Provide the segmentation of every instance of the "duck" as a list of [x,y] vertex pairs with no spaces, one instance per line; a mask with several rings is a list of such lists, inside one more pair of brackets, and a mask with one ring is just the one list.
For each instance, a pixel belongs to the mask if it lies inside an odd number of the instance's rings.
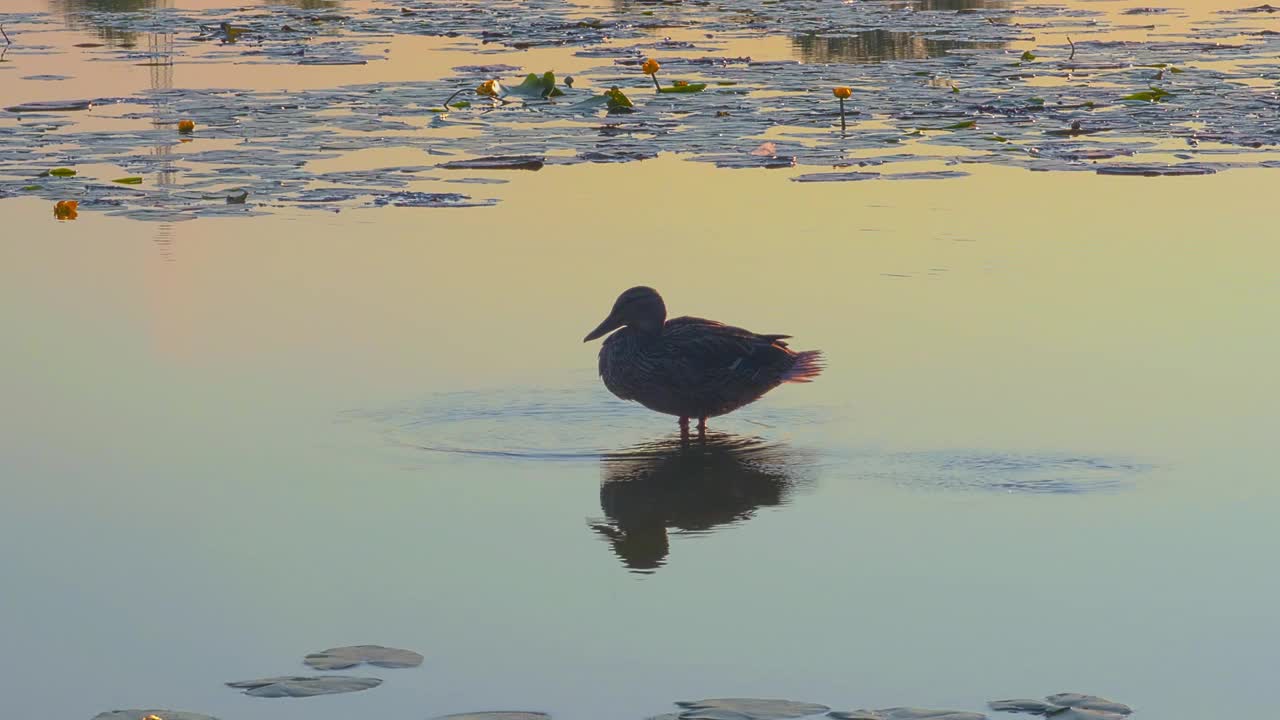
[[751,403],[783,383],[809,383],[825,369],[824,354],[819,350],[794,351],[784,342],[792,336],[780,334],[760,334],[712,320],[688,316],[668,320],[665,301],[654,288],[637,285],[620,293],[607,317],[584,338],[584,344],[608,335],[599,352],[599,374],[606,388],[620,399],[637,402],[650,410],[678,417],[682,439],[688,437],[690,419],[697,418],[699,437],[705,436],[708,418],[721,416]]

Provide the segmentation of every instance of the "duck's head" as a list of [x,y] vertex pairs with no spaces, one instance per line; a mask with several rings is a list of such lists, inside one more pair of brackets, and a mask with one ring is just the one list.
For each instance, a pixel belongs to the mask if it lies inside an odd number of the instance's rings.
[[650,287],[638,286],[624,291],[617,299],[605,320],[584,338],[584,342],[595,340],[623,326],[628,326],[649,334],[659,334],[664,326],[666,315],[665,305],[659,293]]

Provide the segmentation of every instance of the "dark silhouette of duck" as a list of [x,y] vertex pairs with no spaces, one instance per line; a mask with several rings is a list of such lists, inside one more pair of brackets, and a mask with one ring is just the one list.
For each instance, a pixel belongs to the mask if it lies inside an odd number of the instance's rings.
[[633,400],[650,409],[679,417],[682,436],[687,436],[689,419],[697,417],[699,434],[705,434],[707,418],[726,414],[754,401],[784,382],[809,382],[824,369],[821,351],[792,351],[784,341],[789,335],[763,335],[710,320],[687,316],[668,320],[664,301],[655,289],[638,285],[621,293],[606,319],[583,339],[585,343],[618,329],[604,341],[599,356],[599,370],[605,386],[620,399]]
[[758,509],[785,505],[797,482],[789,469],[795,460],[785,446],[761,444],[757,439],[712,432],[707,434],[705,442],[691,444],[670,438],[643,444],[601,458],[602,476],[599,504],[608,521],[592,523],[592,530],[607,540],[623,566],[634,572],[651,573],[664,565],[670,550],[669,533],[703,534],[741,523],[753,517]]

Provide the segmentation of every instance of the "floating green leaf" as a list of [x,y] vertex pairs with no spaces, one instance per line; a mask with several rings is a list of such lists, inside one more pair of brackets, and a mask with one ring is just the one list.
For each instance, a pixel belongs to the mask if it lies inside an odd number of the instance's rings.
[[693,93],[700,92],[708,86],[704,83],[694,83],[690,84],[678,84],[670,86],[657,88],[659,93]]
[[1137,92],[1123,97],[1122,100],[1142,101],[1153,102],[1159,102],[1173,94],[1160,88],[1151,87],[1149,90]]
[[60,168],[56,168],[48,171],[48,175],[56,177],[71,177],[77,175],[77,171],[69,168],[62,167]]
[[709,720],[731,716],[748,720],[783,720],[828,712],[830,708],[825,705],[774,699],[740,698],[717,698],[694,701],[679,701],[675,704],[686,709],[679,717],[689,720]]
[[449,106],[456,109],[465,109],[471,107],[472,104],[469,101],[464,100],[456,102]]
[[26,192],[42,190],[42,186],[38,185],[27,185],[20,188],[21,190]]
[[939,710],[905,707],[895,707],[877,710],[833,711],[828,716],[837,720],[987,720],[986,716],[980,713],[945,710]]
[[244,694],[263,698],[301,697],[361,691],[376,687],[381,684],[382,680],[375,678],[342,676],[308,677],[290,676],[288,677],[275,677],[225,683],[230,687],[244,690]]
[[614,87],[604,93],[610,107],[623,107],[630,108],[634,106],[632,102],[618,87]]
[[1029,62],[1035,60],[1037,56],[1028,50],[1021,54],[1020,60],[1024,62]]
[[976,126],[976,120],[970,119],[945,126],[941,129],[951,130],[968,129]]
[[143,183],[143,178],[138,176],[129,176],[111,180],[115,183],[129,185],[137,185]]
[[307,655],[304,659],[305,664],[320,670],[340,670],[354,667],[363,663],[388,668],[400,668],[415,667],[423,663],[423,655],[412,651],[375,645],[361,645],[333,648]]
[[521,84],[507,89],[508,94],[529,98],[547,98],[560,96],[565,94],[556,87],[555,74],[549,71],[540,76],[534,73],[529,73]]

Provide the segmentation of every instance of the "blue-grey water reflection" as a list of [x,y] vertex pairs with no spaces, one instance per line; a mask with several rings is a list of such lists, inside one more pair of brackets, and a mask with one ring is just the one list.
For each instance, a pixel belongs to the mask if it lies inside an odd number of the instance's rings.
[[601,459],[600,505],[608,522],[593,524],[593,529],[607,541],[624,566],[635,571],[652,571],[664,565],[670,552],[671,533],[706,533],[750,519],[761,508],[776,507],[786,503],[797,482],[811,473],[807,460],[784,445],[751,438],[712,432],[705,439],[685,441],[675,438],[637,445]]

